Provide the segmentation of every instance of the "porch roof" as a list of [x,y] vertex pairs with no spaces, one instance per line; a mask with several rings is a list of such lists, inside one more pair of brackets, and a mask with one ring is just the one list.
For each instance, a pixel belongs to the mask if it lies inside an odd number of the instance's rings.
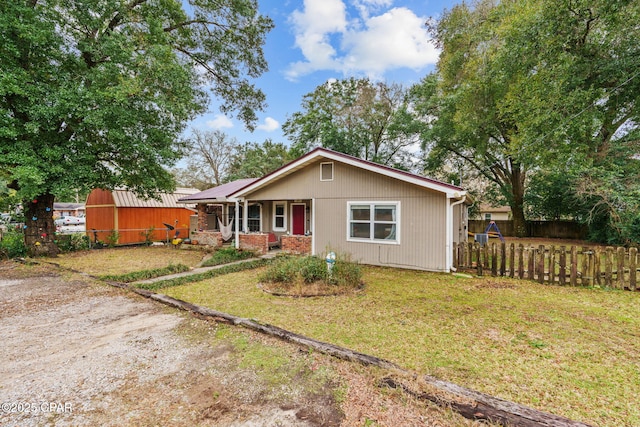
[[196,203],[204,203],[225,202],[230,195],[240,189],[258,180],[258,178],[248,178],[244,179],[241,179],[217,186],[189,196],[183,197],[178,200],[179,203],[187,203],[191,204]]

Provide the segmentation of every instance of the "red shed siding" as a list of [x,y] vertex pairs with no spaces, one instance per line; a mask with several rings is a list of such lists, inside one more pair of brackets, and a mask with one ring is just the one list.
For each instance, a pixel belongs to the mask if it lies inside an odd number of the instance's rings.
[[[86,206],[86,232],[93,241],[93,229],[99,230],[98,239],[104,242],[108,241],[108,237],[115,229],[119,234],[118,244],[140,243],[145,241],[144,231],[154,227],[153,240],[164,241],[167,237],[165,223],[175,226],[177,221],[177,228],[180,232],[179,238],[189,238],[189,222],[193,211],[185,208],[165,207],[116,207],[114,197],[110,191],[95,189],[88,195]],[[173,237],[175,230],[169,232],[169,237]]]

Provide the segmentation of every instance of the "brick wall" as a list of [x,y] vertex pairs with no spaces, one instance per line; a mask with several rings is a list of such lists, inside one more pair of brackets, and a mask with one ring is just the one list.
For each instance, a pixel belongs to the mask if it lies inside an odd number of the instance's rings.
[[239,237],[240,248],[242,249],[255,251],[261,254],[266,254],[268,251],[268,234],[264,233],[250,233],[248,234],[240,234]]
[[222,232],[208,231],[204,231],[202,232],[198,232],[192,233],[191,238],[192,241],[198,241],[198,245],[206,245],[214,247],[221,247],[223,243],[223,239],[221,233]]
[[197,204],[197,213],[198,219],[197,226],[198,230],[208,230],[207,221],[206,204],[200,203],[201,204]]
[[295,254],[311,254],[311,248],[312,236],[292,236],[282,235],[281,237],[282,247],[282,251]]

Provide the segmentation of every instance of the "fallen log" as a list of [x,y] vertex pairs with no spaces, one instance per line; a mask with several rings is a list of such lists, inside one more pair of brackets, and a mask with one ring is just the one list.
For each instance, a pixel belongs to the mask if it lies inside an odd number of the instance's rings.
[[428,401],[444,407],[449,407],[468,419],[475,420],[483,420],[507,426],[520,427],[591,427],[590,425],[563,417],[541,411],[513,402],[508,401],[429,376],[423,376],[419,379],[432,391],[415,391],[403,383],[391,377],[385,377],[380,381],[380,385],[400,390],[418,399]]

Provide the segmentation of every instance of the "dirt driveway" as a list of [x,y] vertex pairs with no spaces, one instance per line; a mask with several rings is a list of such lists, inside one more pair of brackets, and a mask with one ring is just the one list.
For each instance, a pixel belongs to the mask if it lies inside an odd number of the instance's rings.
[[[201,320],[79,275],[58,270],[50,265],[28,266],[7,262],[0,264],[0,411],[0,426],[162,425],[166,426],[306,426],[419,425],[423,426],[470,425],[451,414],[378,389],[365,369],[242,330]],[[258,365],[247,362],[245,355],[260,348]],[[290,376],[273,376],[271,370],[282,372],[282,362]],[[281,361],[278,367],[260,366],[275,358]]]

